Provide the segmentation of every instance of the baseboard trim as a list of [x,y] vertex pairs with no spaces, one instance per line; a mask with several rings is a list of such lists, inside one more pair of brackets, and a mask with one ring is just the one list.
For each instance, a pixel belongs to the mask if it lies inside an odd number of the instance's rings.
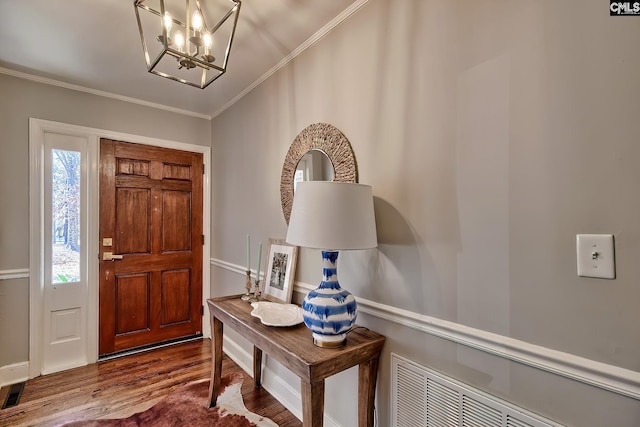
[[[434,336],[438,337],[497,356],[593,386],[640,401],[640,372],[627,369],[540,346],[512,338],[414,312],[356,297],[359,312],[363,313]],[[244,275],[242,267],[212,258],[211,264]],[[301,293],[306,293],[316,287],[302,282],[296,282],[294,290]]]
[[[302,419],[301,397],[300,393],[292,388],[281,378],[277,375],[265,364],[263,358],[262,386],[275,398],[300,420]],[[253,355],[248,352],[237,343],[226,336],[223,337],[223,350],[233,361],[253,377]],[[325,413],[324,418],[324,425],[328,427],[341,427],[339,424]]]
[[30,362],[26,361],[0,367],[0,387],[25,381],[29,380],[29,363]]
[[23,269],[1,270],[0,271],[0,280],[18,279],[25,278],[29,278],[29,269],[27,268],[23,268]]

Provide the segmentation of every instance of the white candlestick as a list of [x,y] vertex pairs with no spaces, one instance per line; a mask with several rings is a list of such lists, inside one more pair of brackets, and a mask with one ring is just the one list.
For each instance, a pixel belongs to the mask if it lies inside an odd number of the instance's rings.
[[259,280],[260,278],[260,265],[261,259],[262,243],[260,243],[259,246],[258,258],[258,262],[256,270],[256,280]]
[[246,236],[246,270],[249,271],[250,271],[250,236],[248,233]]

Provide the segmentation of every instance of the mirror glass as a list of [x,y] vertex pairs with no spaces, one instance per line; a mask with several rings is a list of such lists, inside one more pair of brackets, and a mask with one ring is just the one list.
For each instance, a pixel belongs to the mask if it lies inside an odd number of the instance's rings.
[[331,181],[334,177],[334,168],[327,154],[321,150],[317,149],[313,149],[305,153],[297,164],[293,182],[294,192],[298,182],[305,181]]

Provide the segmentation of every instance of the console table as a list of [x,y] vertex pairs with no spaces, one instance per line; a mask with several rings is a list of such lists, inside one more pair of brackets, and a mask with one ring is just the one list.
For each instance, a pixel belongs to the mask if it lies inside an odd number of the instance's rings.
[[385,340],[384,336],[364,328],[355,327],[347,336],[346,346],[338,348],[321,348],[314,345],[311,332],[304,324],[284,328],[264,326],[258,318],[249,315],[252,310],[251,304],[241,300],[239,295],[208,299],[212,331],[212,369],[209,396],[210,407],[215,406],[220,389],[222,362],[223,324],[232,328],[254,345],[253,364],[255,388],[261,386],[262,353],[265,352],[301,378],[303,427],[318,427],[323,425],[325,378],[358,364],[358,427],[373,427],[375,389],[380,353]]

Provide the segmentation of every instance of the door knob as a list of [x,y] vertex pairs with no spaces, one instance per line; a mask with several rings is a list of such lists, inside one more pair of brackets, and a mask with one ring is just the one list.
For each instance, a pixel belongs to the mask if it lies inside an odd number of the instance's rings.
[[103,260],[106,261],[122,260],[123,259],[123,255],[120,255],[114,254],[111,252],[103,252]]

